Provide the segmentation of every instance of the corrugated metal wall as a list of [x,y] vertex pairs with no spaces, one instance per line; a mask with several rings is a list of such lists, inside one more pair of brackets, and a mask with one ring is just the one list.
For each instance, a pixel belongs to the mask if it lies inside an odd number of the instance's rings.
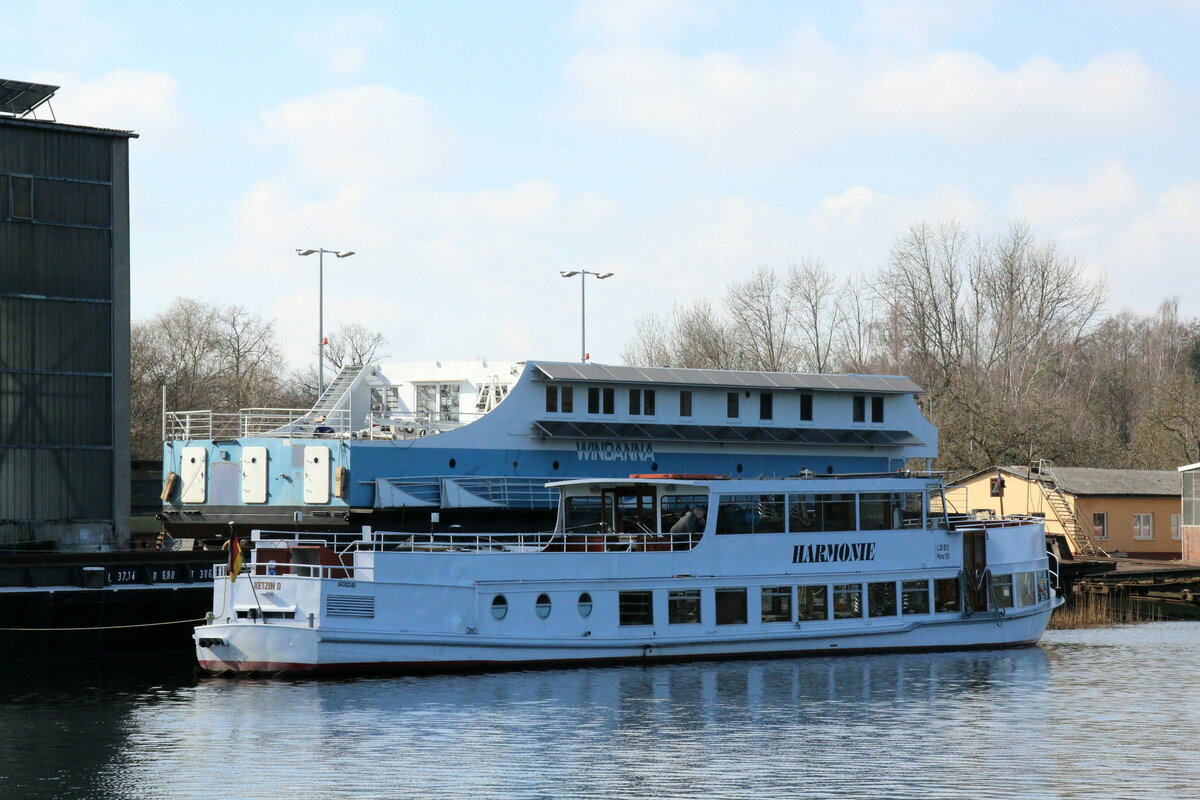
[[[114,503],[114,465],[129,454],[115,452],[125,438],[115,431],[114,406],[125,402],[116,393],[129,390],[114,380],[114,353],[127,355],[127,346],[114,341],[114,332],[127,328],[114,320],[114,308],[126,308],[114,299],[114,289],[128,279],[115,272],[129,267],[114,260],[114,250],[127,251],[127,244],[114,242],[114,208],[127,209],[127,197],[113,194],[128,191],[125,175],[113,185],[114,148],[128,148],[124,135],[63,130],[51,125],[31,126],[0,118],[0,544],[25,539],[54,539],[64,546],[93,543],[96,523],[106,527],[109,544],[118,514]],[[70,542],[72,529],[87,527],[86,536]]]

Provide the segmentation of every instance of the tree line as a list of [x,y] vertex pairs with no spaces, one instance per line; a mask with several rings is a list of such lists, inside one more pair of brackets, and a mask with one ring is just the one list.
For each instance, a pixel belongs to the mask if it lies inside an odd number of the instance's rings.
[[778,270],[760,266],[744,279],[730,283],[719,301],[701,297],[676,305],[668,314],[639,317],[621,356],[627,364],[794,372],[903,374],[927,390],[920,400],[924,412],[941,429],[939,468],[962,474],[1000,464],[1023,464],[1043,457],[1064,465],[1122,468],[1170,469],[1200,460],[1200,320],[1180,316],[1177,299],[1166,299],[1153,314],[1106,313],[1107,286],[1051,241],[1039,241],[1022,221],[993,238],[982,238],[956,222],[915,225],[894,241],[886,263],[876,271],[843,279],[815,258]]

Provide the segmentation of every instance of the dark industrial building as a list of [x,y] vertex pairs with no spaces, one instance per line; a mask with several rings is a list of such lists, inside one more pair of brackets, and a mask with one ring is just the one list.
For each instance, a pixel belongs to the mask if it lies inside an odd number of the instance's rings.
[[130,471],[129,244],[128,142],[134,133],[34,119],[32,112],[47,101],[57,87],[0,80],[0,549],[106,550],[125,547],[129,539]]

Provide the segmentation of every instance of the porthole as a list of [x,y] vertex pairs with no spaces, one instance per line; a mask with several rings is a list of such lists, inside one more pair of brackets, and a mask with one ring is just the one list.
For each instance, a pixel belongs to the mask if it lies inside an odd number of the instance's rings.
[[557,471],[560,467],[559,461],[555,460],[552,464],[552,469]]
[[450,458],[448,463],[451,469],[455,468],[456,464],[456,460],[454,458]]
[[578,611],[581,617],[587,617],[591,614],[593,605],[592,603],[592,599],[589,593],[585,592],[580,595],[578,602]]
[[538,618],[545,619],[550,615],[551,609],[551,602],[549,596],[546,594],[540,594],[537,598],[535,608]]
[[832,465],[828,465],[827,468],[827,474],[831,474],[830,475],[834,474],[834,468]]
[[743,465],[739,463],[739,464],[736,465],[736,469],[737,473],[742,473],[743,471]]
[[518,468],[518,461],[514,460],[512,463],[512,467],[515,469]]
[[508,606],[506,598],[502,595],[498,595],[493,599],[491,608],[492,616],[497,620],[503,620],[507,614]]
[[653,472],[657,472],[658,470],[658,466],[657,462],[652,462],[651,467],[651,471]]

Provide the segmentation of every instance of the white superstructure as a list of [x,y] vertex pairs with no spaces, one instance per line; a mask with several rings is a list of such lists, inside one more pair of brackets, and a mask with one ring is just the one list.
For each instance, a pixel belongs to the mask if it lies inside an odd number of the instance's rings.
[[413,533],[309,534],[255,531],[250,562],[234,582],[221,573],[215,582],[212,620],[195,631],[198,661],[209,672],[283,672],[317,670],[418,670],[540,663],[577,663],[727,656],[987,647],[1035,643],[1057,604],[1040,520],[979,518],[951,513],[938,476],[903,473],[889,475],[730,480],[716,476],[652,475],[559,482],[561,502],[554,532],[484,534],[455,530]]

